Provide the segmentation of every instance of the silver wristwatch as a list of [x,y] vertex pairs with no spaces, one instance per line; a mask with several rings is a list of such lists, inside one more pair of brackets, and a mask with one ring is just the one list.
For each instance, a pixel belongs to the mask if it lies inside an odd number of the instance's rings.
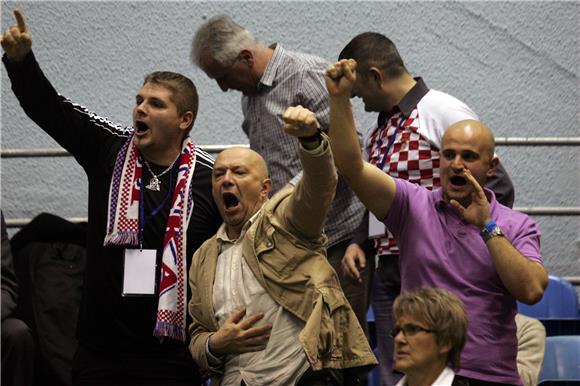
[[486,242],[492,238],[499,236],[504,237],[506,237],[505,236],[500,227],[492,220],[490,220],[484,227],[481,231],[480,233],[484,241],[485,242]]

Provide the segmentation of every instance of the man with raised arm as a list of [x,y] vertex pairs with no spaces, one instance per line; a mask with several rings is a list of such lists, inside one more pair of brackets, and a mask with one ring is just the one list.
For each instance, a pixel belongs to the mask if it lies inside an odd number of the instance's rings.
[[[242,92],[241,104],[243,115],[242,129],[248,137],[251,149],[259,153],[268,165],[272,182],[272,193],[276,193],[290,182],[295,183],[301,170],[298,143],[284,134],[282,128],[283,122],[281,116],[288,106],[301,105],[315,113],[324,133],[328,131],[328,94],[324,82],[324,72],[329,63],[324,59],[311,55],[286,50],[279,42],[268,46],[260,41],[250,32],[225,15],[218,15],[207,20],[196,32],[192,41],[191,59],[209,78],[214,80],[222,91],[235,90]],[[330,262],[337,272],[343,289],[362,327],[366,330],[366,315],[368,308],[368,286],[353,285],[341,272],[341,263],[345,250],[362,218],[365,209],[340,175],[335,197],[329,212],[325,232],[328,237],[327,255]],[[361,280],[368,284],[370,278],[370,269],[362,271]]]
[[194,321],[190,327],[192,356],[201,368],[209,370],[216,384],[231,386],[309,386],[357,386],[361,375],[376,363],[363,331],[341,289],[337,276],[325,257],[326,237],[321,233],[335,192],[337,177],[327,136],[320,132],[315,114],[300,106],[288,108],[283,115],[285,131],[299,143],[299,154],[304,174],[294,189],[283,189],[268,200],[272,185],[264,159],[253,150],[241,148],[226,149],[217,157],[212,177],[213,195],[224,221],[216,235],[204,243],[194,255],[189,280],[193,296],[188,309]]
[[[480,120],[474,111],[463,102],[446,93],[429,88],[423,78],[413,76],[406,66],[394,43],[387,36],[374,32],[364,32],[354,37],[341,51],[339,59],[351,58],[357,60],[357,78],[352,90],[351,98],[361,98],[366,111],[378,113],[376,125],[369,129],[363,139],[363,155],[365,159],[393,177],[402,178],[430,189],[440,188],[440,155],[441,139],[446,128],[457,122],[467,119]],[[373,263],[376,256],[378,264],[372,280],[372,302],[375,319],[375,329],[382,386],[394,386],[399,376],[392,371],[393,357],[393,340],[390,334],[392,327],[392,304],[400,292],[399,251],[396,240],[386,227],[367,212],[355,236],[346,251],[342,264],[344,274],[362,287],[361,272],[368,262]],[[494,191],[499,202],[511,208],[514,196],[512,183],[500,163],[496,169],[494,176],[486,181],[486,186]]]
[[211,174],[213,159],[194,145],[188,135],[197,114],[198,98],[194,84],[181,74],[169,72],[155,72],[146,76],[143,85],[137,94],[133,115],[133,128],[122,128],[59,95],[43,74],[31,50],[31,34],[20,11],[14,11],[18,23],[3,34],[1,43],[5,53],[3,60],[15,94],[27,115],[74,156],[87,174],[89,182],[89,227],[87,245],[87,265],[77,334],[79,342],[73,365],[73,382],[78,385],[116,384],[197,385],[201,383],[199,372],[188,351],[186,343],[187,307],[188,294],[187,273],[193,252],[218,229],[220,217],[211,195]]
[[462,367],[459,374],[469,380],[470,384],[521,384],[516,365],[517,344],[514,317],[516,310],[516,300],[529,304],[539,301],[547,284],[547,277],[540,254],[540,231],[536,224],[524,214],[512,210],[498,203],[492,191],[482,188],[487,178],[493,175],[497,160],[494,156],[494,136],[483,123],[473,120],[463,120],[451,126],[443,135],[441,147],[441,188],[431,191],[401,179],[393,178],[373,165],[362,160],[353,121],[350,98],[356,79],[356,61],[345,58],[327,69],[326,81],[330,96],[331,143],[338,169],[367,208],[388,227],[397,239],[400,251],[401,286],[403,292],[424,286],[445,288],[456,294],[465,304],[469,321],[467,342],[461,358]]

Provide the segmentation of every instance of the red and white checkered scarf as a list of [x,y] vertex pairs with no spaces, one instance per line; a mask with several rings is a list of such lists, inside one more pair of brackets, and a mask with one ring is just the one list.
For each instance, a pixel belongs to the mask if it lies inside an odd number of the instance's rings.
[[[172,198],[163,245],[162,263],[159,287],[159,299],[156,324],[153,334],[161,340],[165,337],[185,341],[187,290],[187,270],[186,249],[187,228],[193,209],[193,198],[191,192],[191,185],[196,159],[195,147],[190,138],[186,138],[183,144],[179,164],[178,175],[175,190]],[[139,212],[140,190],[142,186],[142,162],[140,151],[133,145],[133,137],[130,137],[117,156],[110,187],[109,198],[107,233],[103,244],[139,247]]]

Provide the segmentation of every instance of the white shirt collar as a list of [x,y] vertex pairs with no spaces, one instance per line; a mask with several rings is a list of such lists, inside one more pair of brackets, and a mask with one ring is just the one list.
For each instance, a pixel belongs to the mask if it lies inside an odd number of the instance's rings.
[[224,223],[219,227],[216,233],[216,237],[219,241],[223,242],[227,242],[234,243],[239,240],[242,240],[246,232],[256,219],[258,215],[261,211],[264,205],[243,225],[240,235],[237,239],[230,240],[227,234],[227,225]]
[[[453,382],[455,374],[453,370],[449,367],[445,367],[444,369],[432,385],[433,386],[451,386]],[[395,385],[398,386],[406,386],[406,376],[405,376]]]

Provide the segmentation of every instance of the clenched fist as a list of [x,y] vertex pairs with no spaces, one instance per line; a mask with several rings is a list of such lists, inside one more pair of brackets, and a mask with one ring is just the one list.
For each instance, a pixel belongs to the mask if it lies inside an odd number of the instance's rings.
[[353,59],[343,59],[327,68],[325,76],[325,80],[328,91],[331,96],[344,96],[350,98],[356,79],[356,74],[357,62]]
[[316,134],[320,126],[313,112],[299,105],[294,107],[288,107],[282,116],[284,122],[284,130],[291,135],[299,138],[310,137]]

